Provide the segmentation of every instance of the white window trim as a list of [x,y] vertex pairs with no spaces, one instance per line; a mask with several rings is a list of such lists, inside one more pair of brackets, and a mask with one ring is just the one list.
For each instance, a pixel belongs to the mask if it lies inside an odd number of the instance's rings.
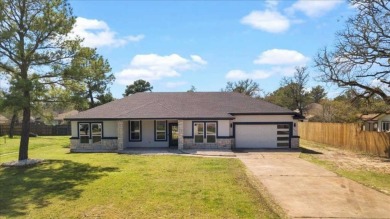
[[[206,143],[216,143],[217,141],[217,123],[215,122],[206,122],[206,128],[205,126],[206,136]],[[208,124],[214,124],[215,126],[215,133],[213,134],[208,134],[207,129]],[[215,142],[208,142],[208,138],[207,137],[209,136],[215,136]]]
[[[203,144],[204,142],[204,135],[205,131],[204,122],[194,122],[193,125],[194,134],[193,139],[194,137],[194,143],[197,144]],[[201,142],[196,142],[196,136],[200,136],[200,134],[195,134],[195,131],[196,124],[202,124],[203,126],[203,133],[201,134],[203,141]],[[197,130],[196,130],[197,133],[199,131]]]
[[[82,143],[81,141],[81,137],[87,136],[89,140],[90,138],[91,127],[90,123],[79,123],[78,125],[79,139],[80,143],[84,144],[88,144],[86,143]],[[88,125],[88,130],[87,134],[86,134],[82,132],[81,133],[80,126],[82,125]]]
[[[167,121],[165,120],[155,120],[155,141],[166,141],[167,139]],[[163,122],[164,124],[164,130],[162,131],[163,130],[158,130],[157,127],[157,123],[159,122]],[[158,139],[158,137],[157,133],[164,133],[164,139]]]
[[[94,122],[96,123],[91,123],[90,127],[91,137],[91,138],[93,142],[93,137],[96,136],[100,136],[100,141],[94,142],[91,143],[97,143],[102,141],[103,133],[103,124],[99,122],[100,123]],[[94,134],[92,128],[92,126],[95,124],[100,125],[100,134],[98,135]]]
[[[141,141],[142,137],[141,136],[142,131],[141,120],[130,120],[129,123],[129,140],[132,141]],[[139,124],[139,131],[133,131],[131,130],[131,126],[132,122],[138,122]],[[139,133],[139,138],[136,139],[132,138],[131,134],[133,133]]]

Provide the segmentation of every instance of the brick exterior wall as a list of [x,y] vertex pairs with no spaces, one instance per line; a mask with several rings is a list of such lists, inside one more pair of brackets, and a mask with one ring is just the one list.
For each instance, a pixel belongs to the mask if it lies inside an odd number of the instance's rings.
[[211,143],[195,144],[193,138],[184,138],[183,147],[183,149],[231,149],[234,145],[234,138],[230,138],[226,139],[226,138],[217,139],[216,142],[217,143]]
[[178,149],[181,150],[179,149],[184,149],[185,141],[184,137],[183,139],[184,133],[184,124],[183,120],[178,120]]
[[117,147],[118,151],[120,151],[124,149],[124,133],[123,128],[124,130],[124,125],[125,121],[118,121],[117,130],[118,136],[117,145],[118,143]]
[[71,143],[70,150],[72,152],[117,152],[118,148],[118,140],[116,139],[102,139],[101,142],[90,144],[82,143],[81,144],[79,139],[71,139]]

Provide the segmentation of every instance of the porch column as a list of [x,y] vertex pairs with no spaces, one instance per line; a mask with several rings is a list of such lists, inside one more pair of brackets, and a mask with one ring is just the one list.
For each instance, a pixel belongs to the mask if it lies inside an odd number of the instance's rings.
[[117,145],[118,143],[118,151],[120,151],[124,149],[124,143],[123,145],[124,139],[124,130],[123,132],[124,125],[124,121],[118,121],[117,124],[117,128],[118,140]]
[[184,124],[183,120],[178,120],[178,149],[180,150],[184,148],[184,138],[183,140],[184,132]]

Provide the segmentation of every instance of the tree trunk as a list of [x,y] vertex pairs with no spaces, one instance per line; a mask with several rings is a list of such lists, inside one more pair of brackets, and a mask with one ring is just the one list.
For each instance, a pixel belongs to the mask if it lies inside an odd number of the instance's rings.
[[9,132],[9,138],[13,138],[14,136],[14,129],[17,117],[17,115],[15,111],[14,113],[11,120]]
[[95,107],[95,105],[92,91],[88,86],[89,91],[88,89],[88,95],[90,100],[89,107],[90,109],[94,107]]
[[[29,143],[30,123],[30,119],[31,113],[30,104],[26,104],[28,105],[23,108],[23,111],[22,130],[21,137],[19,151],[19,161],[28,159],[28,147]],[[25,91],[24,94],[25,99],[28,100],[30,99],[30,93],[27,91]]]

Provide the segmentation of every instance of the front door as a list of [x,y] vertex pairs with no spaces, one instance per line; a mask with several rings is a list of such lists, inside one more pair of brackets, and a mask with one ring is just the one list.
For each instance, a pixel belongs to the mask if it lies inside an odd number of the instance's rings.
[[169,146],[172,147],[177,147],[178,145],[178,124],[176,123],[170,123],[169,126]]

